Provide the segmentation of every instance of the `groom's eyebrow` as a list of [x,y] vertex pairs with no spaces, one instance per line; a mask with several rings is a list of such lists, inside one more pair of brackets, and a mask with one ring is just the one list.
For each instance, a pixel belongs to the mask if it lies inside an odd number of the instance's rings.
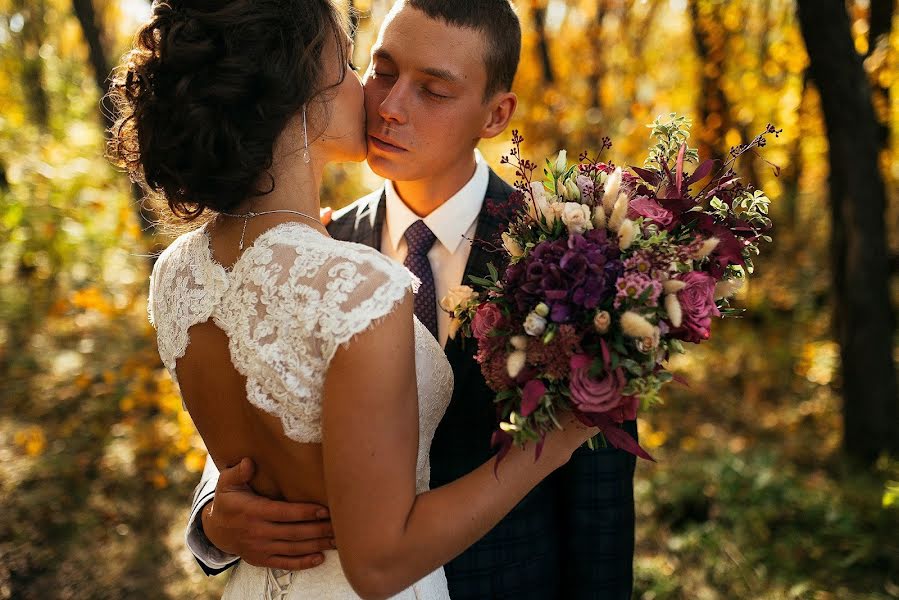
[[[444,80],[451,83],[456,83],[460,82],[462,78],[449,70],[435,67],[424,67],[417,70],[420,72],[436,78]],[[396,64],[396,61],[390,53],[383,49],[376,49],[373,54],[373,58],[378,59],[386,60]]]

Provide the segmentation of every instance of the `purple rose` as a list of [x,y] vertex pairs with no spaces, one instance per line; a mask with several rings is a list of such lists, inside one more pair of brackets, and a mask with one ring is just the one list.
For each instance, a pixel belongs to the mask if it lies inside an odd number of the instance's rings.
[[677,278],[687,285],[676,295],[682,310],[682,323],[677,337],[689,342],[698,343],[710,337],[711,317],[720,317],[720,312],[715,304],[714,291],[717,282],[715,278],[703,272],[693,271]]
[[493,303],[485,303],[478,308],[472,320],[471,326],[473,335],[479,340],[487,337],[491,331],[500,326],[503,322],[503,315],[499,308]]
[[674,222],[674,214],[669,210],[661,206],[658,202],[651,198],[646,196],[640,196],[629,203],[629,216],[633,218],[641,216],[663,227],[667,227]]
[[608,413],[624,406],[625,400],[621,394],[626,382],[623,371],[619,368],[598,380],[592,378],[589,373],[590,367],[593,361],[588,355],[574,355],[571,359],[571,370],[570,389],[572,401],[576,408],[585,413]]

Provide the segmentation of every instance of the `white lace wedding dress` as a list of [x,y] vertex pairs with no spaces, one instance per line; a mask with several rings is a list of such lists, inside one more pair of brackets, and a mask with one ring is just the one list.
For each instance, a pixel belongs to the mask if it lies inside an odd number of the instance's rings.
[[[230,270],[214,261],[205,227],[179,237],[158,259],[150,281],[149,316],[157,331],[159,352],[165,365],[176,382],[175,361],[184,355],[189,342],[188,329],[210,319],[228,335],[232,363],[246,379],[247,398],[253,405],[281,419],[286,435],[297,442],[320,443],[321,396],[325,373],[336,349],[389,313],[417,281],[407,269],[366,246],[336,241],[301,223],[288,222],[267,230],[242,254]],[[322,566],[298,572],[263,569],[241,562],[234,570],[223,597],[228,599],[327,600],[358,599],[341,570],[338,550],[327,551]],[[419,445],[415,488],[420,493],[428,489],[430,467],[428,453],[434,432],[451,398],[453,385],[452,370],[438,342],[416,318],[414,330],[419,407]],[[443,569],[438,569],[395,597],[399,599],[445,600],[449,598]]]

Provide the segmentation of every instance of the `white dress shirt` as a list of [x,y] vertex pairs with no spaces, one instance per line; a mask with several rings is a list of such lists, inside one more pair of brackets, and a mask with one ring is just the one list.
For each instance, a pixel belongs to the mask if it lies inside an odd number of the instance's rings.
[[442,347],[447,343],[450,316],[439,307],[439,303],[451,287],[463,284],[464,271],[471,251],[470,240],[474,238],[478,220],[489,182],[489,168],[479,151],[475,150],[476,166],[474,175],[457,193],[423,219],[414,213],[401,199],[391,181],[385,182],[386,216],[382,233],[381,252],[392,259],[403,262],[407,256],[408,250],[404,235],[409,226],[422,219],[437,238],[428,256],[434,277],[437,306],[438,339]]

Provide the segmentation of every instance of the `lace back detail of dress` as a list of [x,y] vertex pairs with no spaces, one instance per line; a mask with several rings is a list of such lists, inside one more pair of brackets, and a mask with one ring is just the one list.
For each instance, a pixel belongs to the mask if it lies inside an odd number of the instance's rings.
[[[214,261],[204,229],[181,236],[159,257],[152,274],[148,314],[156,329],[161,358],[174,378],[176,362],[188,349],[190,327],[211,319],[228,336],[230,356],[236,370],[246,377],[246,400],[280,420],[287,436],[300,443],[321,442],[321,407],[324,378],[336,350],[389,314],[417,283],[406,268],[365,246],[335,241],[300,223],[283,223],[260,235],[229,271]],[[302,598],[358,599],[340,568],[337,551],[326,551],[326,561],[315,569],[293,572],[257,568],[242,562],[236,569],[225,591],[224,599],[298,600]],[[428,490],[429,472],[428,454],[434,433],[452,396],[453,378],[451,367],[437,341],[416,318],[415,325],[415,350],[419,413],[419,442],[416,481],[417,492]],[[440,569],[395,598],[426,600],[449,600],[443,573]]]

